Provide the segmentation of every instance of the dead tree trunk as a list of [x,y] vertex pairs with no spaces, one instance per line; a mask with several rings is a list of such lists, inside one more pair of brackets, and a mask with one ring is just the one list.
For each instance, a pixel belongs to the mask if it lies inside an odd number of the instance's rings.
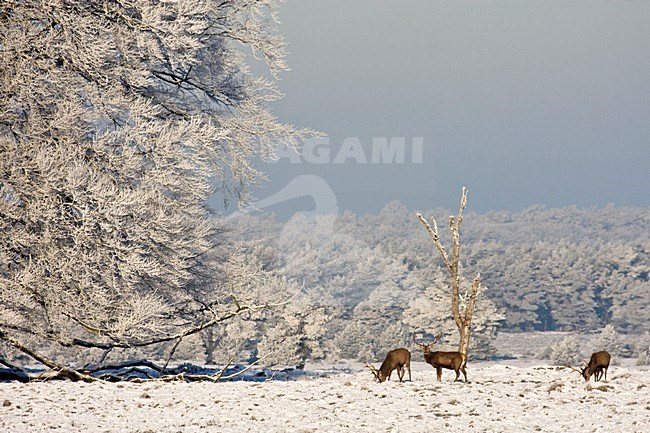
[[463,212],[467,202],[467,189],[463,186],[459,213],[456,219],[453,215],[449,217],[449,225],[452,241],[452,253],[451,258],[440,242],[437,223],[432,216],[431,220],[433,227],[429,224],[425,218],[418,212],[417,217],[427,230],[440,254],[443,260],[450,277],[452,297],[452,314],[460,335],[458,351],[462,353],[466,360],[469,345],[471,329],[471,322],[474,310],[476,298],[479,292],[481,278],[479,273],[474,279],[469,297],[466,294],[461,297],[460,292],[459,259],[460,255],[460,239],[459,232],[463,217]]

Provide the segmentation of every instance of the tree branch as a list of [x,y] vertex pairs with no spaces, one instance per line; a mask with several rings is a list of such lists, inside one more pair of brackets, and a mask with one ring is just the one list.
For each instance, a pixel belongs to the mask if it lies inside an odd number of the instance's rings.
[[420,221],[426,228],[434,243],[443,259],[443,261],[449,272],[451,272],[451,263],[447,254],[444,248],[439,239],[439,236],[437,224],[434,218],[432,216],[432,222],[435,228],[432,228],[426,220],[421,214],[422,213],[417,212],[416,215]]
[[69,343],[57,340],[58,343],[64,346],[77,346],[89,348],[97,348],[107,350],[114,348],[131,348],[144,347],[180,339],[195,334],[215,325],[233,318],[246,312],[256,312],[271,307],[283,305],[290,301],[285,301],[281,303],[272,303],[261,305],[242,305],[237,297],[233,294],[229,295],[235,303],[236,309],[217,317],[216,311],[210,310],[215,317],[212,319],[197,326],[192,327],[176,334],[156,338],[152,338],[148,340],[120,341],[120,338],[113,335],[108,330],[104,330],[88,324],[78,318],[66,313],[62,313],[89,331],[109,338],[114,341],[109,343],[92,342],[75,338]]
[[172,357],[182,340],[182,338],[178,338],[170,351],[170,352],[166,359],[165,364],[164,364],[160,372],[162,375],[167,368],[167,367]]
[[8,343],[15,348],[29,356],[44,365],[54,370],[58,371],[58,374],[73,381],[81,380],[87,382],[92,382],[101,380],[59,364],[37,351],[26,346],[18,340],[8,335],[4,331],[0,331],[0,338]]
[[111,370],[117,370],[125,368],[135,367],[142,366],[150,368],[160,373],[164,370],[164,368],[150,361],[145,359],[139,360],[133,360],[121,362],[103,364],[105,363],[95,364],[89,364],[84,366],[84,370],[90,373],[96,373],[100,371]]

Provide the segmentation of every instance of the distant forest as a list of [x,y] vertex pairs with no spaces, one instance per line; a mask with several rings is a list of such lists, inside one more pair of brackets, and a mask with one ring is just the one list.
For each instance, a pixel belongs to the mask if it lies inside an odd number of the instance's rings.
[[[650,306],[650,212],[646,209],[608,206],[588,209],[533,206],[521,212],[492,212],[481,214],[466,212],[461,230],[461,273],[469,282],[479,271],[482,276],[483,313],[479,309],[477,325],[480,331],[594,331],[610,324],[620,333],[642,333],[650,331],[647,312]],[[330,331],[339,339],[364,333],[370,339],[392,325],[392,334],[409,333],[421,327],[423,332],[434,332],[433,327],[445,328],[449,336],[455,333],[451,322],[436,322],[449,306],[450,300],[445,291],[449,281],[438,253],[414,212],[398,202],[390,202],[377,214],[357,215],[346,211],[335,217],[298,214],[283,224],[272,215],[242,216],[234,223],[242,240],[261,240],[260,259],[266,267],[282,269],[284,275],[302,283],[317,311],[319,305],[329,305],[328,319],[343,322]],[[444,245],[451,245],[447,225],[449,209],[421,210],[425,217],[436,217]],[[354,349],[354,340],[338,344],[338,351],[352,350],[351,357],[360,357],[361,348]],[[349,327],[366,328],[355,332]]]

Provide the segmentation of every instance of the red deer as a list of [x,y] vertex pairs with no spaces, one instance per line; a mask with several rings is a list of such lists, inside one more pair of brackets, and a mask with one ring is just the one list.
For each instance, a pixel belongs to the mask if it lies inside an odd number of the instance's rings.
[[[607,351],[600,351],[592,354],[590,360],[583,369],[582,367],[579,371],[583,378],[588,382],[590,378],[593,375],[596,382],[602,378],[604,372],[604,377],[606,381],[606,376],[607,370],[609,366],[611,357]],[[573,369],[577,371],[579,370]]]
[[404,365],[408,369],[409,381],[411,381],[410,359],[412,354],[406,349],[404,347],[390,351],[387,355],[379,370],[370,364],[366,362],[366,367],[368,367],[374,375],[376,380],[380,383],[384,382],[387,378],[389,381],[393,370],[397,369],[399,379],[401,383],[404,376]]
[[456,374],[456,377],[454,381],[459,381],[460,372],[462,372],[467,383],[466,366],[466,360],[464,355],[459,352],[447,352],[439,351],[431,352],[431,347],[440,339],[441,335],[439,334],[434,340],[434,341],[428,344],[419,344],[413,335],[413,340],[423,351],[425,361],[435,368],[437,372],[437,381],[441,383],[442,372],[442,368],[454,370]]

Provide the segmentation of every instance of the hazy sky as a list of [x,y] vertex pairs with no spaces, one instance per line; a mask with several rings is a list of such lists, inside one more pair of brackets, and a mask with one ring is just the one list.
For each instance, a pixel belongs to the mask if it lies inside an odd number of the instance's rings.
[[[608,205],[650,207],[650,1],[536,1],[376,1],[288,1],[280,6],[281,31],[288,41],[291,71],[284,74],[280,86],[286,98],[273,105],[273,112],[284,122],[315,128],[328,134],[328,141],[317,145],[296,164],[283,155],[277,163],[262,165],[272,181],[255,195],[263,200],[288,186],[288,191],[261,204],[285,217],[294,211],[349,209],[357,213],[376,212],[388,201],[398,199],[412,208],[457,207],[462,185],[469,187],[469,211],[520,210],[531,205],[586,207]],[[396,161],[403,148],[405,162]],[[380,154],[380,149],[397,151]]]

